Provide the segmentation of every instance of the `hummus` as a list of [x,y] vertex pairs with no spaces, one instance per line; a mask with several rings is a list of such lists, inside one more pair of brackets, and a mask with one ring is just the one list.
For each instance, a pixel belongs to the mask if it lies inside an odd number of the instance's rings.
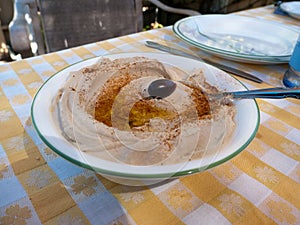
[[[230,137],[235,126],[234,120],[235,106],[229,102],[208,98],[208,94],[218,92],[216,88],[206,83],[202,71],[197,71],[189,76],[177,68],[169,65],[165,65],[156,60],[143,57],[112,59],[104,58],[95,64],[77,71],[71,72],[64,86],[53,100],[54,114],[55,120],[63,135],[81,151],[112,161],[135,165],[171,164],[196,159],[208,154],[216,154]],[[177,87],[171,95],[163,99],[152,99],[147,94],[147,87],[152,81],[163,78],[171,79],[176,83]],[[183,77],[186,82],[179,82]]]

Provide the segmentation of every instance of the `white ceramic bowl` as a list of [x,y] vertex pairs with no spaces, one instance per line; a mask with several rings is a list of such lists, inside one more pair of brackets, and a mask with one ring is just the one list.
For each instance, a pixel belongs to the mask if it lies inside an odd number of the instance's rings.
[[[136,166],[108,161],[80,151],[65,138],[61,133],[60,129],[56,126],[56,122],[52,114],[51,105],[51,101],[58,91],[64,84],[70,72],[96,63],[99,58],[92,58],[75,64],[68,67],[57,73],[45,82],[35,96],[32,104],[31,111],[32,121],[37,132],[46,145],[61,156],[75,164],[92,170],[116,182],[128,185],[141,185],[150,184],[171,178],[175,178],[200,172],[209,168],[217,166],[232,158],[239,153],[249,144],[256,134],[259,124],[259,111],[255,100],[240,100],[235,102],[237,113],[235,118],[236,126],[233,136],[217,155],[207,156],[199,160],[194,160],[172,165]],[[246,90],[246,88],[237,80],[228,74],[202,62],[178,56],[160,53],[144,53],[126,53],[103,56],[112,59],[137,56],[143,56],[156,59],[163,63],[175,66],[188,73],[192,73],[192,70],[201,68],[209,72],[205,74],[207,81],[223,90]]]

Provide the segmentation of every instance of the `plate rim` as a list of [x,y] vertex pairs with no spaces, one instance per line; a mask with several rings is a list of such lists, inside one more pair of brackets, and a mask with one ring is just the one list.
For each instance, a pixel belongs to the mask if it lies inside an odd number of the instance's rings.
[[250,54],[237,53],[235,52],[212,47],[202,44],[189,38],[180,31],[179,26],[184,22],[193,19],[203,17],[229,17],[227,18],[234,17],[239,17],[245,20],[254,20],[263,23],[276,25],[282,28],[295,32],[296,35],[298,32],[296,29],[283,24],[281,24],[275,21],[264,20],[252,17],[238,15],[232,14],[234,15],[212,14],[206,14],[204,15],[198,15],[184,18],[177,21],[175,23],[172,27],[173,32],[181,39],[190,44],[211,54],[214,54],[223,57],[229,58],[232,60],[251,63],[252,62],[273,64],[282,63],[287,63],[289,60],[291,55],[270,56],[248,55]]
[[[125,52],[121,53],[117,53],[98,56],[93,57],[88,59],[84,59],[70,65],[60,70],[55,73],[43,83],[34,96],[33,100],[31,104],[31,111],[30,113],[32,121],[33,126],[38,135],[41,139],[49,148],[62,157],[67,160],[77,165],[104,175],[113,176],[123,178],[147,179],[166,178],[174,178],[192,174],[215,167],[231,159],[237,155],[247,147],[254,138],[258,130],[260,123],[260,114],[258,105],[256,100],[253,99],[256,114],[257,118],[255,126],[252,133],[247,139],[239,148],[235,150],[230,154],[223,158],[208,165],[203,166],[185,170],[179,172],[165,173],[157,173],[159,172],[148,174],[138,173],[132,174],[134,173],[123,172],[108,170],[97,167],[92,166],[71,157],[66,154],[52,145],[47,139],[41,132],[34,118],[34,109],[36,105],[36,100],[38,96],[41,92],[46,84],[51,80],[58,76],[62,72],[67,69],[77,64],[90,60],[94,60],[98,58],[105,57],[109,57],[127,55],[139,55],[143,54],[147,56],[149,53],[152,55],[165,55],[174,57],[183,58],[186,60],[191,60],[199,62],[199,61],[180,56],[170,55],[165,53],[151,52]],[[227,74],[234,79],[242,86],[246,89],[248,89],[243,83],[236,78],[225,72]],[[135,167],[134,165],[131,166]]]

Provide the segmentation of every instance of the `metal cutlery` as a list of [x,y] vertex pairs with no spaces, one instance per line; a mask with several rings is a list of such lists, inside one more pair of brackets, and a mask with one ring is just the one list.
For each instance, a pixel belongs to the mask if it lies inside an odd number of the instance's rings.
[[216,67],[227,72],[231,73],[244,78],[258,83],[262,83],[263,82],[261,79],[241,70],[224,65],[215,62],[209,61],[211,60],[201,58],[196,56],[177,49],[167,46],[151,41],[146,41],[145,45],[148,47],[160,50],[166,52],[176,55],[187,57],[192,59],[199,60]]
[[[300,88],[288,88],[277,87],[273,88],[269,88],[252,90],[242,91],[222,92],[214,94],[208,94],[209,97],[216,98],[221,98],[228,97],[234,99],[244,99],[263,98],[276,99],[289,98],[293,98],[300,99]],[[176,84],[172,80],[164,79],[154,80],[149,86],[148,89],[148,94],[153,98],[164,98],[170,96],[174,92],[176,88]],[[189,84],[184,81],[180,81],[184,84]]]

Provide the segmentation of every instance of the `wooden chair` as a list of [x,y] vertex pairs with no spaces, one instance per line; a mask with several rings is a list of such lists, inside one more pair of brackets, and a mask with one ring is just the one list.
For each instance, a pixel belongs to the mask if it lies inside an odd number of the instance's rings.
[[[143,27],[142,0],[70,0],[15,0],[14,5],[14,17],[9,26],[11,46],[15,52],[22,53],[30,51],[35,55],[42,54],[80,45],[137,32],[142,31]],[[188,15],[200,14],[196,11],[173,8],[161,3],[157,0],[149,0],[149,1],[166,10]]]
[[11,59],[9,47],[9,42],[8,25],[12,18],[13,10],[13,5],[12,0],[0,0],[0,61],[1,59],[0,63],[3,63],[7,61],[11,61]]

